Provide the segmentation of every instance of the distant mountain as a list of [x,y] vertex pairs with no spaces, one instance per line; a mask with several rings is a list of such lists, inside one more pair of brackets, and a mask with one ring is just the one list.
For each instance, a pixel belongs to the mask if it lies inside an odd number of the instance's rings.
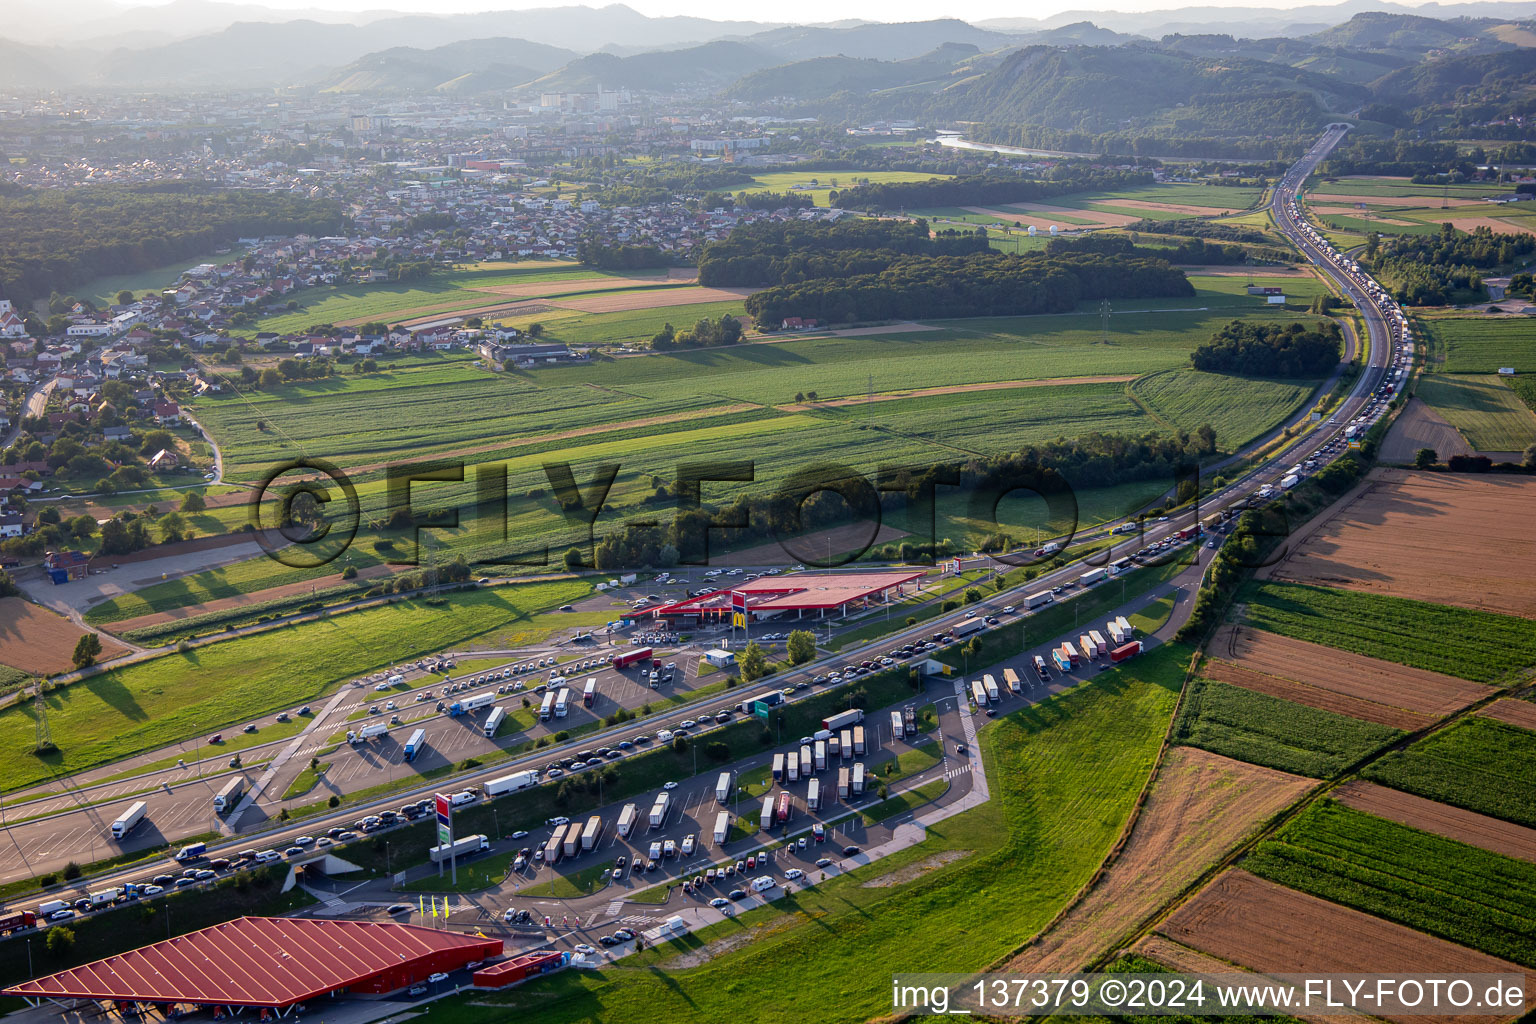
[[55,88],[74,84],[77,78],[71,54],[67,51],[0,39],[0,88]]
[[1352,108],[1370,96],[1364,88],[1314,73],[1262,61],[1194,57],[1148,45],[1134,44],[1116,48],[1030,46],[1008,56],[997,68],[950,87],[936,100],[934,109],[956,119],[981,120],[1103,132],[1162,122],[1187,130],[1250,131],[1258,123],[1273,131],[1309,129],[1325,120],[1328,111]]
[[726,98],[753,101],[772,99],[811,100],[846,91],[860,93],[932,82],[943,83],[956,64],[977,55],[979,51],[974,44],[947,43],[929,53],[902,61],[885,61],[839,56],[818,57],[769,68],[744,76],[726,91]]
[[833,56],[891,61],[916,57],[929,52],[942,43],[965,43],[987,52],[1020,42],[1015,34],[985,30],[955,19],[887,24],[871,23],[845,28],[818,26],[795,26],[760,32],[745,39],[748,43],[771,51],[788,60]]
[[580,57],[530,84],[530,88],[542,91],[593,91],[599,88],[641,90],[667,92],[702,89],[719,90],[741,76],[774,63],[777,59],[770,51],[740,42],[716,41],[690,48],[646,53],[622,58],[610,53],[596,53]]
[[578,56],[573,51],[518,39],[497,38],[458,42],[427,50],[411,47],[397,47],[363,56],[320,82],[322,91],[342,93],[374,93],[443,91],[465,93],[512,89],[557,68]]
[[1421,16],[1378,12],[1362,12],[1344,23],[1307,37],[1308,41],[1327,46],[1417,54],[1424,54],[1431,50],[1482,44],[1490,48],[1505,46],[1494,38],[1481,36],[1482,30],[1492,26],[1493,22],[1460,21],[1450,22]]

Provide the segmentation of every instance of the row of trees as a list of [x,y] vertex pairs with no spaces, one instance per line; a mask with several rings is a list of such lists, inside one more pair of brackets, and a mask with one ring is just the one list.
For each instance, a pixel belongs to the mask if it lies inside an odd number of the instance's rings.
[[742,337],[742,327],[740,321],[729,313],[724,313],[716,321],[701,317],[691,329],[677,330],[669,323],[665,324],[662,330],[652,337],[651,346],[654,350],[662,351],[680,348],[712,347],[736,344]]
[[737,226],[726,238],[704,245],[698,260],[700,285],[714,287],[779,285],[821,277],[872,272],[883,269],[899,256],[913,254],[960,254],[986,251],[990,245],[985,232],[944,232],[930,239],[927,221],[906,222],[859,219],[836,223],[766,222]]
[[1342,334],[1334,321],[1321,321],[1309,328],[1298,321],[1283,325],[1235,321],[1221,327],[1210,341],[1198,347],[1190,357],[1195,369],[1208,372],[1251,376],[1289,378],[1317,378],[1325,376],[1334,369],[1341,357]]
[[749,295],[744,306],[760,325],[773,326],[788,317],[806,317],[828,322],[1040,314],[1070,312],[1080,301],[1107,298],[1184,297],[1195,294],[1186,276],[1162,258],[1084,252],[1005,254],[990,251],[963,256],[903,256],[881,271],[840,278],[822,278],[774,287]]
[[1195,218],[1182,218],[1164,221],[1145,219],[1124,226],[1126,232],[1171,235],[1253,244],[1270,244],[1271,240],[1261,230]]
[[599,241],[595,235],[584,235],[578,243],[578,258],[583,264],[603,269],[635,269],[667,266],[674,261],[667,254],[654,245],[605,244]]
[[1171,248],[1156,248],[1140,247],[1132,236],[1095,233],[1079,238],[1052,238],[1047,241],[1045,252],[1047,256],[1078,252],[1095,252],[1103,254],[1135,255],[1167,259],[1173,263],[1196,265],[1242,264],[1247,258],[1247,252],[1241,245],[1229,245],[1191,237]]
[[0,252],[0,291],[23,308],[38,298],[99,276],[139,272],[204,253],[248,235],[311,233],[334,234],[342,229],[347,220],[336,202],[282,193],[229,189],[205,182],[179,181],[140,185],[103,185],[85,189],[16,190],[0,196],[0,222],[6,226],[6,244]]

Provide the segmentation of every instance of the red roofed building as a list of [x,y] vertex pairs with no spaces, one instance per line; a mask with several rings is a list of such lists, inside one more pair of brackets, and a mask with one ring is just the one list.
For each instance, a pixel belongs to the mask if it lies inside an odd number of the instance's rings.
[[503,941],[409,925],[355,921],[244,917],[4,989],[0,995],[19,996],[36,1005],[43,1000],[85,999],[123,1003],[186,1004],[207,1007],[258,1007],[282,1010],[326,995],[387,993],[426,980],[431,973],[451,971],[502,954]]
[[177,403],[168,401],[156,401],[151,409],[156,422],[162,425],[168,425],[180,422],[181,412]]
[[724,590],[651,609],[648,613],[659,618],[719,619],[732,613],[732,595],[743,595],[749,617],[754,620],[782,617],[792,619],[841,615],[879,605],[908,593],[908,586],[926,574],[923,570],[888,570],[844,573],[810,573],[768,577],[741,583],[723,583]]

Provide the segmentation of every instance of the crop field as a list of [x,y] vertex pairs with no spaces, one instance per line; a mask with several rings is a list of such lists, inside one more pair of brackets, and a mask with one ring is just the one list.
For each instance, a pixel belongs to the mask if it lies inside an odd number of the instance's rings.
[[218,643],[129,665],[47,693],[48,719],[59,754],[40,758],[31,754],[35,727],[31,704],[0,708],[0,747],[17,753],[0,761],[0,789],[8,790],[44,781],[56,773],[74,772],[201,732],[216,730],[282,707],[311,701],[366,672],[519,627],[539,612],[580,598],[591,592],[590,582],[567,580],[467,592],[386,606]]
[[1445,186],[1415,184],[1403,177],[1371,176],[1351,176],[1337,179],[1315,179],[1308,191],[1320,194],[1386,198],[1421,197],[1439,202],[1442,192],[1452,200],[1478,201],[1487,196],[1505,194],[1514,190],[1510,185],[1484,182],[1452,184]]
[[[61,615],[18,597],[0,598],[0,672],[8,667],[25,674],[48,675],[72,671],[74,667],[70,656],[83,631]],[[108,660],[125,652],[124,648],[109,641],[103,641],[103,650],[98,660]]]
[[[1419,727],[1490,694],[1487,686],[1382,660],[1374,659],[1235,624],[1220,629],[1206,650],[1213,657],[1204,670],[1213,678],[1309,705],[1407,729]],[[1266,680],[1278,686],[1264,686]]]
[[1006,966],[1009,972],[1036,973],[1077,970],[1117,945],[1134,925],[1173,897],[1262,822],[1298,798],[1313,784],[1309,780],[1227,758],[1193,747],[1176,747],[1166,752],[1157,777],[1127,843],[1092,890],[1063,917]]
[[953,175],[916,172],[871,170],[867,171],[843,171],[821,172],[785,171],[760,173],[754,176],[755,185],[746,191],[765,190],[782,193],[789,192],[811,196],[815,206],[829,207],[829,191],[836,189],[847,189],[863,182],[879,184],[947,179]]
[[1320,381],[1301,383],[1230,376],[1202,372],[1187,367],[1140,377],[1131,387],[1131,392],[1159,422],[1171,430],[1193,431],[1202,424],[1223,425],[1216,435],[1222,450],[1235,451],[1268,432],[1305,407]]
[[1521,373],[1536,373],[1536,333],[1532,330],[1530,318],[1521,317],[1487,317],[1446,316],[1427,318],[1429,332],[1443,353],[1442,369],[1448,373],[1495,373],[1500,367],[1511,367]]
[[[1246,968],[1263,973],[1354,972],[1376,974],[1407,974],[1435,963],[1437,971],[1493,972],[1520,970],[1513,963],[1260,878],[1238,868],[1225,873],[1181,907],[1158,930],[1176,942]],[[1416,1018],[1402,1016],[1391,1018],[1406,1024]]]
[[1416,393],[1419,399],[1457,428],[1475,451],[1522,452],[1525,447],[1536,442],[1536,416],[1505,383],[1503,379],[1495,375],[1464,375],[1428,374],[1421,378]]
[[1258,628],[1319,644],[1478,682],[1505,683],[1536,662],[1536,638],[1527,621],[1510,616],[1374,594],[1270,581],[1246,585],[1236,599],[1245,606],[1245,622]]
[[1332,798],[1353,809],[1500,854],[1536,864],[1536,830],[1359,779],[1352,779],[1332,791]]
[[[889,966],[894,963],[967,971],[992,964],[1045,924],[1094,870],[1122,826],[1149,769],[1175,698],[1188,648],[1170,646],[1046,702],[987,723],[980,732],[984,763],[993,767],[990,802],[934,825],[916,846],[687,937],[643,951],[599,972],[562,972],[503,993],[472,997],[514,1013],[532,1011],[549,1023],[656,1015],[684,1024],[727,1019],[749,992],[795,991],[796,1000],[755,1000],[752,1019],[770,1024],[804,1021],[806,1000],[815,1001],[817,1020],[833,1024],[867,1020],[889,1008]],[[863,883],[955,850],[961,857],[900,884],[869,886]],[[689,955],[722,939],[731,949],[711,958]],[[437,1008],[455,1018],[465,1005],[451,999]]]
[[1172,736],[1175,741],[1278,770],[1318,778],[1328,778],[1401,734],[1400,730],[1322,710],[1222,682],[1199,678],[1192,680]]
[[[1368,486],[1345,505],[1335,506],[1318,525],[1292,544],[1289,556],[1269,570],[1272,579],[1337,587],[1527,617],[1536,616],[1536,598],[1529,581],[1536,568],[1536,547],[1524,522],[1524,514],[1536,497],[1536,481],[1520,476],[1417,473],[1399,470],[1377,470]],[[1497,550],[1499,558],[1486,557]]]
[[[248,329],[231,333],[252,335],[258,331],[297,332],[317,323],[382,321],[392,323],[400,319],[432,313],[446,313],[509,302],[506,295],[495,290],[506,286],[612,277],[616,285],[643,279],[639,274],[621,275],[575,264],[552,261],[540,264],[482,264],[463,269],[436,274],[426,281],[327,286],[303,290],[292,295],[300,309],[264,318]],[[652,283],[665,279],[665,271],[657,270]]]
[[1328,799],[1313,805],[1242,861],[1242,868],[1260,877],[1521,964],[1536,965],[1536,865],[1357,811]]
[[1471,716],[1400,751],[1395,751],[1363,770],[1363,777],[1380,784],[1477,812],[1536,828],[1536,793],[1529,784],[1531,765],[1536,762],[1536,733],[1482,716]]
[[583,312],[574,309],[531,314],[497,316],[499,322],[522,329],[535,322],[543,324],[544,334],[541,340],[576,345],[600,344],[633,346],[647,343],[669,322],[679,329],[690,328],[701,318],[718,319],[724,315],[745,316],[742,300],[695,302],[679,305],[666,305],[665,300],[673,289],[650,289],[643,292],[612,292],[609,297],[633,296],[634,301],[653,303],[655,308],[628,309],[611,312]]

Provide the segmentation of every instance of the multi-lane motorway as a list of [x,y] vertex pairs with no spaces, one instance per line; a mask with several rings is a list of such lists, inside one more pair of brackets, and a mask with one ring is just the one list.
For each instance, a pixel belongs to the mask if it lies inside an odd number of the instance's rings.
[[[1293,464],[1326,462],[1344,451],[1346,430],[1353,434],[1385,410],[1384,385],[1403,359],[1401,342],[1406,333],[1399,311],[1368,278],[1308,227],[1295,206],[1297,193],[1305,179],[1345,134],[1337,127],[1325,134],[1276,186],[1269,206],[1276,223],[1301,252],[1357,306],[1365,323],[1367,359],[1350,392],[1329,419],[1273,452],[1264,463],[1204,500],[1200,509],[1146,525],[1140,534],[1125,538],[1101,557],[1108,561],[1167,542],[1210,510],[1242,502],[1266,487],[1271,494]],[[259,816],[254,814],[244,833],[221,847],[229,850],[253,847],[284,848],[292,837],[348,823],[372,811],[394,807],[446,787],[461,788],[521,769],[547,766],[553,747],[478,771],[401,790],[384,799],[305,820],[302,826],[270,828],[268,821],[248,830]],[[1001,612],[1006,605],[1020,604],[1021,592],[1073,585],[1085,567],[1070,565],[950,614],[894,632],[866,648],[824,658],[774,679],[777,686],[793,686],[838,667],[928,636],[972,614],[1003,616],[1004,625],[1016,619]],[[638,721],[585,734],[571,747],[615,746],[642,733],[653,733],[736,700],[718,696],[690,699],[684,693],[681,703]],[[6,843],[16,851],[23,840],[38,842],[37,835],[69,836],[68,850],[85,851],[85,831],[104,832],[112,810],[77,808],[8,829]],[[208,830],[213,785],[198,783],[178,802],[177,821],[155,821],[164,840],[171,841]],[[422,765],[404,769],[397,756],[365,748],[354,756],[359,765],[415,771]],[[146,867],[91,878],[90,889],[141,878]],[[28,857],[6,875],[25,876],[39,870],[37,858]],[[470,754],[476,747],[457,743],[435,756]],[[334,731],[339,716],[334,714],[317,737]],[[821,686],[798,690],[793,700],[822,691]],[[307,751],[296,759],[307,763]],[[472,737],[474,729],[459,730]]]

